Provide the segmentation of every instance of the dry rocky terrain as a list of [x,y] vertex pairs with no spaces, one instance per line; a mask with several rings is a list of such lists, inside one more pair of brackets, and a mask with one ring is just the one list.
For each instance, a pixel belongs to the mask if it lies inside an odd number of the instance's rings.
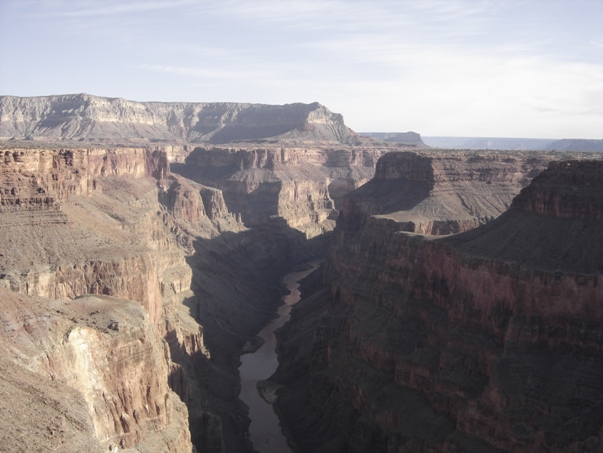
[[0,323],[0,451],[253,452],[246,433],[249,422],[245,405],[239,399],[238,356],[259,346],[255,334],[273,316],[282,292],[280,281],[293,265],[328,255],[323,271],[311,275],[303,285],[305,298],[293,312],[293,322],[279,332],[280,367],[272,380],[279,388],[277,406],[293,448],[300,452],[598,451],[601,425],[601,312],[593,302],[601,298],[601,163],[583,160],[591,155],[556,153],[424,150],[417,134],[392,137],[392,144],[359,137],[344,125],[342,118],[317,103],[288,105],[144,103],[82,95],[35,98],[0,97]]
[[[292,321],[280,331],[280,366],[272,380],[280,385],[277,406],[297,451],[310,452],[481,452],[503,451],[526,452],[601,451],[603,365],[600,308],[602,275],[600,218],[603,211],[603,166],[601,161],[556,161],[521,192],[501,216],[479,227],[460,221],[471,211],[478,221],[486,212],[512,195],[506,189],[518,178],[494,161],[489,172],[477,172],[470,161],[467,166],[414,154],[385,155],[378,163],[375,179],[346,197],[324,274],[305,281],[304,298],[293,310]],[[458,195],[465,203],[451,212],[447,209]],[[455,188],[453,197],[439,198],[451,184]],[[461,235],[433,236],[461,230]],[[495,183],[500,189],[486,193]],[[475,177],[471,185],[462,182]]]

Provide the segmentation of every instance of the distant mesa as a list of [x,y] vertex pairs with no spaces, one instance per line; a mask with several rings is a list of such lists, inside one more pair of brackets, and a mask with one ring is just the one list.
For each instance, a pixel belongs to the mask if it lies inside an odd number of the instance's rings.
[[546,149],[548,150],[565,151],[573,151],[596,152],[603,152],[603,139],[599,140],[579,139],[564,139],[560,140],[557,140],[549,144]]
[[333,113],[317,102],[309,104],[297,103],[282,105],[249,104],[241,103],[218,103],[138,102],[117,98],[107,98],[83,94],[35,97],[0,96],[0,139],[57,141],[117,142],[122,141],[179,143],[207,143],[222,144],[234,142],[319,141],[353,144],[361,138],[345,125],[342,115]]
[[403,144],[403,145],[408,146],[422,148],[428,148],[429,146],[424,142],[419,134],[415,132],[409,131],[411,132],[366,132],[360,133],[360,135],[373,138],[380,141]]
[[598,152],[603,152],[603,140],[575,139],[564,139],[560,140],[536,138],[511,138],[489,137],[458,137],[436,136],[429,136],[427,137],[422,137],[423,142],[430,147],[448,149],[500,150],[524,150],[529,151],[534,150],[557,151]]
[[511,138],[489,137],[461,137],[431,136],[429,137],[423,137],[423,141],[429,146],[437,148],[454,149],[496,150],[550,150],[549,145],[555,141],[552,139],[528,138]]

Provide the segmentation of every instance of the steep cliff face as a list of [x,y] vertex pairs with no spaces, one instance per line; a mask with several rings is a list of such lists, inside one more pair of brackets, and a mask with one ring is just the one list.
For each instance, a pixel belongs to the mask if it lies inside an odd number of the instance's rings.
[[387,154],[378,161],[374,179],[347,197],[342,216],[355,216],[354,221],[343,219],[344,228],[360,228],[371,215],[383,215],[396,221],[404,231],[430,235],[452,234],[468,230],[496,218],[509,207],[512,199],[535,176],[544,169],[550,160],[558,159],[558,156],[534,153],[448,152],[428,152],[419,154],[403,152]]
[[[250,231],[228,210],[227,201],[220,189],[205,186],[169,172],[170,150],[151,148],[12,148],[8,150],[0,176],[3,200],[1,222],[3,234],[0,243],[0,286],[24,297],[42,297],[64,305],[67,298],[82,303],[84,294],[124,298],[139,303],[147,313],[154,335],[144,342],[166,342],[170,358],[167,367],[158,368],[158,378],[165,376],[170,387],[187,406],[190,436],[199,452],[253,451],[244,434],[248,424],[247,409],[239,400],[238,355],[256,344],[254,335],[273,314],[281,294],[279,282],[289,265],[325,253],[325,237],[308,241],[306,235],[289,227],[282,219],[270,219]],[[108,437],[142,451],[153,451],[152,444],[163,445],[162,431],[136,428],[142,435],[111,431],[114,419],[105,414],[123,409],[105,409],[99,405],[99,419],[91,418],[78,428],[83,438],[90,437],[90,425]],[[114,343],[99,344],[99,334],[83,329],[84,342],[102,353]],[[79,388],[68,373],[63,378],[72,392],[91,392],[97,384],[85,380]],[[174,417],[164,428],[171,432],[187,428]],[[55,374],[67,373],[67,359],[57,359]],[[56,389],[42,380],[39,388],[53,396]],[[89,402],[78,397],[73,407],[86,409]],[[124,391],[108,386],[105,392],[108,398]],[[40,193],[51,200],[45,204],[29,193]],[[142,352],[127,347],[134,361]],[[18,446],[33,441],[26,435]],[[93,445],[105,442],[93,436]],[[127,323],[118,322],[119,328],[128,329]],[[153,384],[152,398],[160,389]],[[117,375],[111,385],[117,385],[121,379]],[[94,398],[93,405],[105,404]],[[125,354],[120,360],[129,361]]]
[[[94,408],[93,423],[97,439],[103,444],[115,441],[115,445],[134,446],[141,451],[156,451],[157,445],[166,445],[166,451],[191,451],[186,409],[178,402],[173,403],[180,418],[168,416],[167,401],[157,408],[145,409],[154,413],[151,421],[134,422],[129,419],[134,411],[140,416],[139,406],[126,410],[118,404],[149,404],[147,399],[162,398],[168,380],[183,397],[193,384],[183,370],[195,361],[207,365],[208,352],[204,344],[202,328],[191,316],[183,301],[194,297],[191,290],[192,270],[185,260],[185,252],[193,253],[193,237],[214,237],[223,229],[239,230],[243,227],[227,212],[220,192],[169,174],[167,153],[154,148],[74,149],[7,149],[0,171],[2,201],[2,238],[0,242],[0,285],[16,293],[53,299],[57,307],[70,305],[64,298],[74,299],[78,306],[87,303],[88,299],[75,299],[83,294],[109,295],[128,299],[144,307],[149,326],[133,344],[147,345],[143,351],[121,343],[122,339],[113,342],[94,330],[78,326],[62,344],[55,336],[44,341],[63,345],[53,369],[44,376],[60,376],[64,384],[87,394],[101,387],[97,381],[76,378],[71,369],[84,372],[72,358],[84,346],[101,354],[114,347],[113,358],[125,366],[134,365],[152,348],[168,358],[166,364],[149,363],[124,376],[109,365],[89,372],[102,381],[106,400],[115,401],[115,408],[98,395],[85,403]],[[205,410],[189,419],[200,430],[216,416]],[[222,432],[208,433],[209,442],[221,442]],[[129,333],[128,316],[118,329]],[[203,404],[201,400],[190,400],[189,405],[195,408]],[[173,439],[162,440],[164,427]],[[48,199],[38,199],[30,193],[43,193]],[[93,352],[92,362],[105,363]],[[181,378],[179,387],[172,376],[180,374]]]
[[218,188],[222,191],[229,211],[238,214],[247,226],[259,226],[272,217],[281,217],[292,228],[302,231],[310,238],[331,230],[334,226],[337,205],[344,194],[363,184],[372,177],[377,159],[390,148],[384,147],[348,147],[336,148],[315,146],[304,148],[299,147],[229,148],[197,148],[187,157],[185,166],[175,167],[177,172],[200,183]]
[[201,142],[220,143],[271,140],[322,141],[348,143],[358,140],[357,135],[345,126],[342,115],[331,112],[319,103],[305,104],[270,105],[231,103],[179,103],[137,102],[116,98],[105,98],[83,94],[23,98],[11,96],[0,96],[0,139],[32,139],[103,142],[131,141],[136,142],[161,141],[171,143]]
[[[82,448],[98,451],[138,447],[134,451],[150,451],[144,444],[150,434],[164,452],[189,452],[193,449],[188,431],[187,413],[184,406],[168,387],[167,374],[170,358],[166,344],[159,339],[147,313],[138,303],[104,296],[82,298],[69,301],[24,297],[0,288],[2,307],[2,329],[0,339],[3,349],[3,362],[15,367],[4,381],[15,388],[3,396],[4,405],[13,399],[13,420],[2,419],[8,431],[43,431],[38,439],[28,435],[7,439],[11,452],[25,449],[71,451]],[[24,407],[19,399],[20,392],[30,399],[30,405]],[[45,406],[51,406],[52,418],[44,419]],[[27,384],[36,374],[38,382],[35,386]],[[62,397],[57,398],[56,391],[62,392]],[[23,425],[14,426],[18,419]]]
[[[346,204],[335,233],[336,239],[325,275],[327,287],[315,284],[305,292],[314,292],[294,310],[293,322],[280,333],[281,366],[274,379],[286,386],[279,391],[278,406],[299,451],[477,452],[506,451],[597,451],[601,450],[603,359],[600,327],[603,314],[600,307],[603,266],[600,259],[603,240],[599,226],[603,191],[602,162],[556,162],[516,198],[509,210],[494,221],[464,233],[435,240],[401,231],[402,224],[393,216],[366,216],[365,204]],[[352,225],[360,219],[364,219],[363,229]],[[425,168],[425,162],[418,160],[419,169]]]

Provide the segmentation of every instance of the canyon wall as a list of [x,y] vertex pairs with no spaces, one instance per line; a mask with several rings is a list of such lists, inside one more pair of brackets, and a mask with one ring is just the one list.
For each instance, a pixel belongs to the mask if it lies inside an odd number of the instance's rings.
[[115,98],[107,98],[83,94],[73,95],[30,97],[0,96],[0,138],[13,140],[78,141],[114,143],[134,142],[197,143],[203,142],[218,143],[273,140],[316,141],[351,143],[361,140],[359,136],[345,126],[342,115],[331,112],[319,103],[276,105],[233,103],[182,103],[138,102]]
[[236,213],[247,226],[256,227],[273,218],[282,218],[289,227],[302,231],[309,239],[332,230],[343,195],[369,181],[373,177],[375,165],[379,157],[393,148],[386,146],[335,147],[314,145],[310,147],[281,146],[221,148],[197,148],[187,157],[184,165],[174,166],[174,171],[200,183],[221,189],[230,212]]
[[[196,297],[191,290],[192,272],[184,256],[193,252],[194,237],[215,237],[225,230],[236,232],[244,228],[227,210],[220,192],[169,173],[169,153],[154,148],[78,148],[4,148],[0,165],[1,222],[3,234],[0,243],[0,286],[12,291],[1,298],[3,304],[10,303],[12,294],[23,295],[17,304],[68,306],[71,300],[77,301],[74,306],[87,306],[90,299],[80,299],[85,294],[120,297],[143,307],[144,325],[132,326],[128,316],[123,322],[114,317],[103,326],[78,327],[79,317],[68,317],[73,323],[74,333],[62,339],[54,336],[55,325],[43,340],[60,352],[48,353],[54,367],[51,371],[30,365],[23,373],[34,372],[53,378],[85,395],[80,404],[93,409],[92,421],[96,440],[102,444],[135,448],[139,451],[156,451],[156,445],[166,445],[165,451],[191,451],[188,412],[177,397],[170,396],[168,382],[194,410],[190,417],[191,426],[205,434],[205,443],[219,445],[213,451],[223,451],[222,432],[209,429],[220,421],[199,399],[191,400],[187,395],[195,384],[186,371],[197,362],[208,368],[209,353],[204,343],[202,327],[190,316],[190,309],[182,303]],[[86,348],[94,351],[93,363],[100,362],[103,354],[115,361],[115,365],[107,364],[102,386],[93,379],[78,379],[70,369],[85,377],[87,371],[97,377],[103,369],[83,368],[79,365]],[[131,420],[134,411],[144,420],[139,406],[115,407],[102,398],[147,406],[149,398],[163,400],[150,421]],[[137,331],[139,336],[131,339],[125,333],[114,341],[107,337],[113,330],[121,332]],[[149,363],[141,368],[140,357],[150,354]],[[37,318],[55,316],[40,309]],[[135,345],[141,343],[153,349],[136,350]],[[49,302],[29,302],[31,297],[43,298]],[[88,324],[95,322],[90,310]],[[27,322],[17,317],[12,323]],[[97,392],[104,388],[104,397]]]
[[[439,238],[415,233],[410,211],[423,204],[422,215],[437,212],[438,180],[458,184],[458,164],[430,162],[417,154],[382,158],[374,181],[348,196],[334,233],[335,238],[323,278],[313,277],[303,285],[305,298],[293,309],[292,322],[279,332],[281,365],[272,380],[280,385],[277,407],[296,451],[388,452],[601,451],[603,365],[600,308],[602,276],[600,217],[603,210],[603,164],[599,161],[555,162],[514,200],[509,210],[493,221],[463,233]],[[483,213],[477,207],[494,206],[488,193],[484,202],[477,203],[480,188],[472,195],[456,191],[465,201],[465,211],[438,217],[462,229],[457,217],[473,211],[479,224]],[[379,180],[385,182],[383,190],[395,195],[387,181],[397,181],[411,199],[400,198],[393,207],[383,205],[390,197],[380,196]],[[500,180],[501,172],[479,172],[477,182],[489,175],[490,186]],[[409,170],[421,184],[408,182]]]
[[[140,371],[137,358],[143,353],[132,347],[126,347],[119,359],[125,374],[146,378],[154,366],[161,382],[153,384],[150,398],[159,398],[166,381],[177,396],[171,395],[174,417],[164,419],[164,425],[143,423],[143,427],[111,429],[122,426],[121,413],[130,417],[137,408],[104,409],[95,390],[97,383],[85,379],[80,387],[67,368],[76,366],[74,352],[61,352],[53,372],[78,409],[87,412],[92,406],[100,415],[82,419],[87,428],[73,426],[84,438],[92,436],[89,445],[110,445],[148,451],[147,444],[172,442],[161,433],[181,439],[174,431],[185,430],[181,434],[201,452],[253,451],[244,434],[248,426],[247,409],[238,398],[239,386],[237,369],[239,353],[257,346],[255,334],[273,314],[281,295],[280,280],[290,265],[325,253],[325,238],[310,239],[277,218],[269,219],[250,231],[229,210],[221,189],[209,187],[170,172],[169,162],[176,162],[172,148],[103,148],[51,147],[25,148],[5,146],[0,164],[1,197],[0,287],[22,297],[24,302],[43,300],[58,306],[116,297],[142,305],[147,316],[140,341],[166,353],[166,366],[154,362]],[[116,318],[83,333],[77,344],[108,356],[115,343],[104,335],[113,333],[112,325],[122,332],[131,331],[127,321]],[[104,376],[106,398],[127,394],[119,385],[141,390],[119,374]],[[21,367],[15,377],[21,376],[27,382],[36,373],[48,379],[47,369]],[[64,349],[69,346],[60,338],[52,335],[44,341]],[[49,380],[41,379],[38,388],[44,392],[56,393]],[[24,449],[34,441],[27,435],[16,442]],[[89,311],[81,315],[91,324],[96,318]],[[191,451],[177,444],[164,451]],[[79,315],[66,317],[78,326],[81,321]],[[139,393],[126,398],[141,399]],[[186,402],[185,409],[175,399]],[[34,404],[41,402],[28,395]]]
[[486,223],[497,217],[509,207],[513,198],[535,176],[543,170],[550,161],[559,159],[559,155],[540,153],[503,153],[460,151],[437,152],[430,151],[420,153],[402,152],[386,154],[378,161],[374,179],[348,195],[343,204],[341,231],[348,230],[355,232],[361,229],[371,216],[385,216],[397,222],[401,230],[418,234],[437,235],[459,233]]
[[[305,440],[333,452],[351,440],[340,430],[360,432],[358,449],[390,439],[363,409],[372,405],[371,396],[360,406],[353,392],[364,387],[364,379],[383,378],[365,365],[347,352],[342,332],[354,332],[354,339],[371,348],[375,363],[392,352],[383,346],[403,328],[393,327],[385,340],[374,340],[350,327],[357,296],[375,297],[380,290],[399,278],[398,271],[385,271],[399,237],[407,237],[402,231],[434,235],[466,230],[496,218],[508,207],[514,195],[557,154],[499,154],[432,151],[386,154],[400,145],[331,145],[200,147],[191,152],[189,145],[136,147],[18,146],[11,143],[0,149],[0,302],[6,306],[4,341],[12,355],[0,357],[0,366],[10,370],[11,382],[1,384],[13,388],[49,419],[30,428],[55,447],[90,449],[122,448],[151,452],[156,444],[163,451],[190,451],[191,442],[199,452],[253,451],[245,435],[249,421],[246,408],[239,399],[238,356],[259,346],[255,333],[273,316],[282,292],[279,282],[290,266],[325,254],[339,210],[340,216],[327,272],[331,285],[325,288],[313,277],[314,296],[303,302],[289,338],[281,342],[282,353],[293,359],[278,372],[284,383],[313,391],[313,395],[283,392],[278,408],[291,423],[288,406],[302,409],[299,430],[312,426],[321,431]],[[20,435],[8,421],[5,425],[17,450],[37,448],[33,436]],[[395,322],[367,305],[359,316],[377,325]],[[358,360],[362,375],[357,377],[347,360]],[[69,409],[57,399],[62,391],[70,398]],[[340,412],[342,419],[326,417],[324,410]],[[320,411],[306,404],[326,400]],[[32,414],[22,411],[13,413],[23,421]],[[452,416],[445,414],[441,426],[448,427]],[[43,343],[39,351],[22,345]],[[344,375],[334,374],[330,366],[340,367]],[[591,215],[590,201],[580,209]],[[429,241],[445,250],[452,245]],[[345,377],[358,380],[351,388]],[[23,317],[14,307],[25,306]],[[77,381],[74,372],[87,378]]]
[[[2,328],[0,339],[4,352],[2,360],[13,368],[7,378],[3,373],[5,385],[12,387],[3,397],[3,404],[12,404],[9,417],[3,417],[3,434],[21,432],[20,436],[8,436],[2,446],[12,451],[72,451],[76,450],[105,451],[134,448],[130,451],[157,451],[192,452],[186,407],[169,388],[167,379],[170,356],[167,345],[159,339],[147,313],[140,305],[130,301],[103,296],[88,296],[72,300],[55,300],[23,296],[0,289]],[[38,376],[35,386],[29,383],[34,373]],[[25,406],[22,397],[31,400]],[[45,411],[51,413],[47,419]]]

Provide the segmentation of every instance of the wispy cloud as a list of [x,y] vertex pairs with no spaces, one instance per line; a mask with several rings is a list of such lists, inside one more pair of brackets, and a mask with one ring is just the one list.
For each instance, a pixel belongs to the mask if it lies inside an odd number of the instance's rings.
[[78,0],[69,2],[61,1],[52,2],[51,15],[67,17],[94,17],[112,15],[119,15],[127,13],[142,13],[161,10],[172,10],[176,8],[180,8],[194,4],[193,0],[153,1],[128,1],[128,2],[108,0],[100,1]]
[[268,77],[269,73],[260,71],[240,70],[228,70],[213,68],[185,67],[179,66],[173,66],[157,64],[141,64],[136,66],[139,69],[158,72],[187,76],[202,77],[206,78],[231,79]]
[[[221,99],[275,103],[320,101],[345,116],[353,128],[380,130],[412,129],[433,134],[519,135],[518,130],[534,130],[533,135],[548,136],[546,129],[575,131],[564,135],[600,135],[603,73],[601,54],[603,43],[600,24],[603,6],[601,1],[533,0],[68,0],[0,0],[0,41],[12,43],[1,47],[3,61],[11,62],[0,67],[0,80],[4,90],[26,95],[30,92],[72,92],[75,88],[94,93],[112,92],[131,99],[188,99]],[[44,77],[32,77],[41,66],[45,67]],[[65,71],[66,64],[71,64],[73,71]]]

